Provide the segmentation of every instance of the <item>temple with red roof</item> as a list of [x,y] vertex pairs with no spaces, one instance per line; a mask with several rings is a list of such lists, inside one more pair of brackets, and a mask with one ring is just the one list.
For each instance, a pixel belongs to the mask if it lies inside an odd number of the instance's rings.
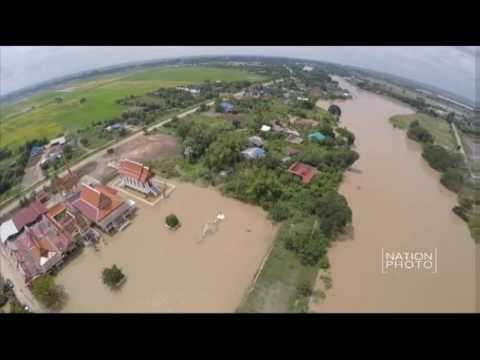
[[145,166],[142,164],[128,159],[121,160],[118,168],[118,172],[121,179],[121,186],[127,186],[133,189],[141,192],[146,194],[160,195],[160,190],[155,186],[151,180],[156,175],[151,171],[150,167]]
[[77,209],[89,220],[105,232],[110,233],[118,229],[127,219],[134,208],[130,202],[126,202],[118,195],[116,190],[106,185],[94,184],[90,185],[86,184],[82,184],[82,188],[81,192],[77,193],[72,197],[69,200],[73,207]]
[[316,174],[318,172],[317,169],[309,165],[299,162],[295,162],[289,167],[288,172],[289,172],[301,178],[303,184],[307,184],[311,182],[313,178]]

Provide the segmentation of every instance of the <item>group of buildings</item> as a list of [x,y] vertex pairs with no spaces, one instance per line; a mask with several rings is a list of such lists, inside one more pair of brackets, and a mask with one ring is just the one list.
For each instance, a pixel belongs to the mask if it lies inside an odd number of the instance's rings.
[[[98,182],[87,182],[79,183],[78,181],[58,190],[63,190],[61,198],[51,205],[48,197],[43,190],[27,205],[9,215],[0,225],[0,249],[2,253],[23,277],[27,287],[36,277],[46,274],[63,263],[64,259],[79,245],[83,243],[89,244],[98,240],[101,232],[111,235],[128,225],[132,216],[136,209],[135,204],[132,200],[124,200],[118,193],[116,189]],[[149,168],[141,164],[124,158],[120,163],[118,171],[122,184],[142,193],[160,193],[152,181],[154,174]],[[74,179],[73,173],[69,172],[66,177]],[[56,184],[63,184],[65,179],[61,179]]]
[[[296,161],[288,168],[288,172],[300,178],[301,182],[304,184],[309,184],[318,172],[316,168],[307,164]],[[284,134],[287,136],[287,141],[293,144],[300,145],[303,141],[303,139],[298,131],[280,126],[274,121],[269,125],[262,125],[260,132],[267,133],[271,131]],[[249,160],[253,160],[261,158],[265,156],[265,151],[263,148],[264,142],[262,137],[256,135],[248,138],[249,143],[253,146],[242,151],[242,155]],[[285,156],[281,161],[285,163],[290,162],[295,155],[299,153],[299,151],[293,147],[287,147],[285,150]],[[309,134],[308,137],[309,141],[316,142],[323,142],[327,137],[322,132],[316,131]]]
[[31,161],[36,161],[34,160],[40,159],[40,164],[43,164],[47,162],[52,161],[60,157],[61,153],[63,152],[63,148],[66,142],[65,136],[61,136],[52,140],[47,144],[43,146],[36,145],[31,148],[30,153],[30,157]]

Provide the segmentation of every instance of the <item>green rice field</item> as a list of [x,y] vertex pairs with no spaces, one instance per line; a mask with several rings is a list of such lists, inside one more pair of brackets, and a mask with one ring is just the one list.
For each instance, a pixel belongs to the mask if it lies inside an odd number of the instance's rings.
[[[159,88],[199,83],[206,80],[231,82],[241,80],[260,81],[265,80],[262,76],[235,69],[225,69],[206,67],[189,67],[162,67],[132,71],[89,78],[70,82],[62,90],[52,91],[45,91],[12,104],[2,105],[0,121],[0,147],[16,148],[29,140],[42,137],[53,138],[69,130],[74,130],[84,128],[97,121],[109,120],[120,115],[127,107],[114,102],[128,95],[141,95]],[[60,95],[64,101],[58,104],[54,99]],[[79,102],[83,98],[87,99],[84,103]]]

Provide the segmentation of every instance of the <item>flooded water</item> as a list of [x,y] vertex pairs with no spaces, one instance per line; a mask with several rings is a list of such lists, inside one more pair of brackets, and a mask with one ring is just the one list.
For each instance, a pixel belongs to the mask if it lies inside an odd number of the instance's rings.
[[[237,307],[274,239],[276,228],[266,220],[266,214],[262,209],[223,197],[219,191],[213,188],[202,188],[191,184],[171,182],[178,186],[169,198],[152,207],[137,200],[138,214],[129,227],[109,240],[107,245],[102,244],[98,253],[89,247],[59,273],[57,281],[64,286],[70,297],[64,312],[233,312]],[[112,292],[101,281],[102,268],[116,264],[127,274],[127,281],[119,292]],[[199,243],[204,223],[213,222],[219,211],[223,211],[226,217],[214,234]],[[164,226],[165,217],[171,213],[176,214],[183,225],[176,232],[169,231]]]
[[[356,149],[360,154],[360,158],[354,165],[354,171],[347,172],[339,191],[345,195],[353,212],[353,226],[348,236],[338,242],[329,250],[333,287],[326,292],[326,300],[320,304],[313,305],[312,310],[318,312],[476,312],[476,249],[466,224],[450,210],[457,204],[457,196],[442,186],[439,181],[440,174],[430,168],[422,158],[420,146],[407,138],[404,131],[392,127],[388,120],[391,115],[412,113],[410,108],[380,96],[362,91],[341,80],[337,79],[355,95],[353,100],[338,103],[342,110],[341,123],[356,134]],[[434,268],[425,263],[420,269],[412,270],[386,268],[385,255],[397,252],[423,252],[433,255]],[[330,104],[320,101],[318,105],[326,108]]]

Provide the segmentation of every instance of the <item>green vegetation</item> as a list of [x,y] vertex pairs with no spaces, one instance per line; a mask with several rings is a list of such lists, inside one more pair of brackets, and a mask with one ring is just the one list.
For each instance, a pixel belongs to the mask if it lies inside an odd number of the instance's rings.
[[[448,189],[458,194],[459,204],[451,210],[468,224],[472,236],[477,242],[480,241],[480,217],[473,209],[480,204],[475,198],[476,186],[469,182],[469,173],[462,155],[457,151],[458,146],[454,137],[449,122],[439,118],[434,118],[428,115],[419,113],[412,115],[401,115],[393,116],[390,120],[394,126],[403,129],[408,129],[408,137],[422,144],[422,156],[434,170],[441,172],[440,182]],[[448,114],[449,121],[452,121],[452,115]]]
[[413,140],[424,144],[430,144],[434,142],[434,138],[433,137],[428,130],[421,126],[418,121],[414,120],[416,121],[411,122],[408,129],[407,134],[408,137]]
[[[314,107],[312,103],[304,101],[283,101],[278,96],[270,94],[264,97],[247,97],[241,100],[230,99],[235,109],[233,114],[219,114],[212,116],[199,112],[171,123],[169,127],[182,141],[184,148],[184,157],[159,161],[151,164],[159,174],[169,177],[178,176],[187,181],[202,181],[219,186],[224,194],[262,207],[267,210],[271,219],[278,222],[285,221],[278,232],[272,252],[266,263],[255,288],[240,307],[238,311],[307,311],[309,299],[307,289],[313,289],[316,274],[320,268],[328,268],[327,248],[353,218],[345,198],[337,193],[343,172],[359,158],[359,154],[349,148],[355,141],[354,135],[345,128],[338,128],[338,119],[327,111]],[[305,140],[302,145],[289,144],[286,135],[280,132],[259,133],[260,126],[273,123],[283,127],[294,127]],[[318,172],[309,184],[303,184],[300,179],[287,171],[291,163],[296,160],[301,161],[316,168]],[[240,152],[250,146],[249,136],[261,135],[266,156],[253,160],[246,160]],[[305,129],[302,125],[289,124],[292,116],[316,120],[318,122]],[[324,142],[311,142],[307,140],[309,133],[319,130],[328,137]],[[290,146],[299,151],[289,160],[285,161],[285,152]],[[228,170],[229,175],[221,176],[223,170]]]
[[412,122],[417,121],[420,126],[428,131],[432,136],[435,143],[441,146],[443,146],[451,150],[456,150],[457,145],[451,128],[447,121],[441,118],[437,118],[421,113],[415,113],[417,114],[405,115],[396,115],[390,118],[390,122],[396,127],[402,129],[408,129]]
[[339,106],[335,104],[329,105],[328,112],[337,117],[340,117],[341,115],[341,110]]
[[237,312],[244,313],[284,313],[291,312],[296,313],[308,311],[308,298],[298,291],[299,286],[308,287],[310,290],[315,282],[318,270],[318,266],[313,266],[303,265],[297,255],[293,252],[285,247],[285,244],[277,239],[274,243],[273,248],[265,264],[252,292],[246,297],[237,310]]
[[180,226],[180,222],[178,218],[175,214],[171,214],[166,217],[165,222],[168,227],[172,229],[175,229]]
[[32,285],[32,295],[36,298],[38,302],[46,308],[52,310],[60,310],[64,305],[67,300],[67,295],[64,290],[61,286],[55,284],[54,278],[50,275],[44,275],[33,280]]
[[264,80],[262,76],[234,69],[219,69],[208,67],[179,67],[175,68],[160,68],[128,74],[123,73],[118,75],[80,81],[69,92],[62,92],[62,102],[55,101],[59,93],[54,91],[49,91],[35,96],[27,101],[17,104],[4,106],[2,120],[2,130],[3,146],[10,149],[17,148],[27,141],[39,137],[51,138],[65,131],[85,128],[95,122],[109,120],[118,116],[129,107],[117,103],[117,100],[131,95],[139,96],[160,88],[199,83],[207,80],[227,82],[244,80],[255,81]]
[[455,168],[459,167],[462,163],[462,156],[459,154],[450,152],[444,148],[438,145],[430,145],[430,144],[423,147],[422,155],[424,159],[428,162],[431,167],[441,172],[445,172],[448,168]]
[[102,272],[102,280],[104,284],[108,286],[111,290],[115,290],[119,289],[126,279],[126,277],[120,268],[119,268],[115,265],[113,265],[113,266],[109,268],[105,268]]

